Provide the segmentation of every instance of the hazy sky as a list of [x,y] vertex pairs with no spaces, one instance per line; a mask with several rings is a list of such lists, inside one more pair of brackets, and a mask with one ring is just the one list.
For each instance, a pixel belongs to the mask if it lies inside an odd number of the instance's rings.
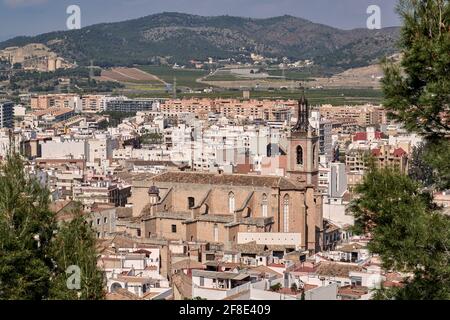
[[67,17],[66,8],[70,5],[80,5],[82,14],[82,26],[103,22],[120,21],[166,11],[190,13],[202,15],[231,15],[251,17],[271,17],[287,14],[308,19],[312,21],[346,29],[365,27],[368,16],[366,12],[368,5],[378,5],[381,9],[382,27],[399,25],[399,21],[394,9],[396,0],[77,0],[0,0],[0,41],[18,35],[31,35],[58,30],[65,30]]

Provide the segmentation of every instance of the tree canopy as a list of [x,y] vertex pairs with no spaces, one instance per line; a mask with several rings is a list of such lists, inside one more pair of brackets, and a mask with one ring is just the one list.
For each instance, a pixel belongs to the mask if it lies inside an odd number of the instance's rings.
[[426,141],[423,160],[428,163],[438,178],[435,182],[437,188],[445,189],[450,187],[450,43],[450,2],[446,0],[436,0],[432,1],[420,0],[400,0],[397,9],[403,21],[399,45],[401,53],[401,62],[385,61],[384,68],[385,76],[382,81],[383,92],[385,97],[383,103],[390,117],[404,124],[409,131],[420,134]]
[[404,123],[407,129],[417,132],[430,139],[448,137],[450,126],[448,114],[450,103],[450,45],[450,2],[446,0],[436,0],[432,1],[420,0],[399,0],[398,11],[403,20],[403,26],[401,30],[401,38],[399,44],[402,56],[400,65],[393,62],[386,62],[384,68],[385,76],[382,81],[385,98],[384,105],[390,112],[390,116]]
[[[101,299],[103,295],[103,275],[96,265],[97,257],[95,250],[95,239],[90,226],[86,225],[79,210],[75,219],[69,223],[57,224],[56,216],[49,208],[49,190],[41,185],[36,178],[26,174],[24,165],[19,155],[15,154],[9,154],[4,164],[0,166],[0,299],[17,299],[32,300],[55,299]],[[71,265],[78,265],[81,270],[81,290],[70,290],[66,284],[67,279],[66,268]]]
[[422,191],[422,185],[392,168],[377,169],[373,166],[364,178],[362,183],[356,187],[357,198],[351,203],[350,210],[355,215],[355,231],[359,233],[368,233],[373,237],[368,247],[372,253],[379,254],[385,269],[410,274],[404,287],[380,291],[376,297],[403,299],[450,299],[450,219],[433,203],[431,195]]
[[434,187],[429,190],[450,188],[450,131],[449,116],[450,94],[450,2],[446,0],[399,0],[398,11],[403,20],[400,44],[402,62],[386,61],[384,67],[385,76],[382,83],[385,98],[384,105],[387,109],[391,118],[405,125],[406,129],[424,137],[425,143],[414,149],[410,161],[409,176],[404,175],[392,168],[377,169],[372,165],[360,185],[355,189],[357,196],[352,202],[349,209],[355,216],[355,232],[370,234],[372,239],[368,246],[372,253],[379,254],[385,269],[400,272],[407,276],[402,287],[378,289],[375,299],[450,299],[450,219],[433,201],[433,196],[427,192],[425,187]]

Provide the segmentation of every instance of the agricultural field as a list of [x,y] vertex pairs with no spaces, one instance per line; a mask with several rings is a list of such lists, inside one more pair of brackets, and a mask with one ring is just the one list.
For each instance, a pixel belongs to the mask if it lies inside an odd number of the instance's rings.
[[110,69],[102,70],[100,80],[111,81],[115,81],[123,83],[151,84],[158,85],[165,84],[162,80],[157,77],[153,75],[136,68],[131,68],[119,67]]
[[207,75],[208,75],[208,71],[195,69],[174,69],[170,67],[164,66],[140,66],[139,69],[147,73],[151,74],[165,82],[169,84],[173,84],[175,78],[178,87],[187,87],[193,89],[200,88],[204,88],[208,86],[197,81],[199,79]]
[[333,73],[327,73],[317,66],[305,68],[291,69],[282,70],[277,67],[262,68],[254,65],[254,67],[227,67],[220,69],[205,77],[201,81],[207,85],[222,88],[241,88],[245,87],[261,89],[282,88],[297,88],[300,86],[311,86],[308,84],[314,82],[317,77],[331,76]]
[[[308,99],[312,105],[322,104],[343,105],[359,105],[368,103],[377,104],[381,103],[382,99],[382,93],[380,90],[366,89],[306,89],[306,94]],[[260,99],[298,99],[303,92],[299,90],[254,90],[250,93],[251,98]],[[210,93],[198,93],[194,94],[190,93],[178,93],[179,98],[199,97],[216,98],[242,98],[242,90],[222,90]],[[173,95],[169,93],[146,92],[134,97],[152,97],[169,98]]]
[[268,70],[268,74],[273,77],[282,78],[284,73],[284,79],[288,80],[309,81],[315,80],[314,79],[311,72],[306,70],[284,70],[284,72],[280,69],[270,69],[272,70]]

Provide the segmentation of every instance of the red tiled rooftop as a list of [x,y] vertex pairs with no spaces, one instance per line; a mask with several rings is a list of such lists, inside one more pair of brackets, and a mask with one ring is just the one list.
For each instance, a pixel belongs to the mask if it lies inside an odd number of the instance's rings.
[[372,151],[372,155],[375,156],[379,156],[381,155],[381,151],[378,147],[377,149],[373,149]]
[[[354,141],[367,141],[368,137],[368,136],[367,132],[358,132],[354,135],[353,140]],[[381,132],[377,131],[374,134],[374,138],[377,139],[381,139],[382,135],[381,136]]]
[[395,149],[393,154],[394,154],[395,157],[401,157],[406,154],[406,150],[405,152],[402,148],[399,148]]

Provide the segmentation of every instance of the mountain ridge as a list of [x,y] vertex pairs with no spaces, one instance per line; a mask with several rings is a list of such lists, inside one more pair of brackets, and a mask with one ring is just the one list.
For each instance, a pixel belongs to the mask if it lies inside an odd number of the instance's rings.
[[55,31],[33,36],[21,36],[0,42],[0,49],[12,46],[21,46],[31,43],[43,43],[65,58],[73,60],[85,66],[93,59],[99,66],[113,66],[151,63],[156,56],[171,57],[174,62],[185,62],[191,59],[205,59],[209,57],[226,59],[247,56],[253,51],[269,57],[287,57],[293,59],[312,59],[317,64],[327,67],[344,69],[369,65],[375,63],[382,57],[396,52],[395,45],[399,35],[399,27],[389,27],[378,30],[370,30],[362,28],[343,30],[290,15],[279,16],[268,18],[249,18],[224,15],[208,17],[175,12],[165,12],[120,22],[99,23],[77,30]]

